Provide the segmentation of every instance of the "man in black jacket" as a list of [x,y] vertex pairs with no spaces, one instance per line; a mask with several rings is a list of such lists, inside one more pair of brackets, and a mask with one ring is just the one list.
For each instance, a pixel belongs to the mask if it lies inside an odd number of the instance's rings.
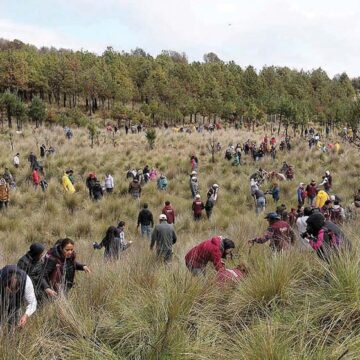
[[45,249],[43,245],[39,243],[33,243],[30,247],[29,251],[22,257],[18,260],[17,267],[25,272],[29,276],[33,283],[35,293],[38,303],[40,303],[45,300],[47,294],[48,296],[52,296],[56,295],[55,291],[54,291],[47,286],[47,283],[44,278],[44,264],[42,258]]
[[151,230],[154,225],[153,216],[152,212],[148,209],[148,205],[149,204],[145,203],[143,205],[143,209],[139,212],[138,217],[137,229],[141,225],[141,234],[142,238],[145,234],[150,240],[151,236]]

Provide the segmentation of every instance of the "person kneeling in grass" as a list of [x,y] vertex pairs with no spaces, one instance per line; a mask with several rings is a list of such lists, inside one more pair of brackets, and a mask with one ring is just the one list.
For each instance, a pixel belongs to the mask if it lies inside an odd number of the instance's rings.
[[186,254],[185,259],[186,266],[193,275],[205,274],[205,270],[208,262],[212,262],[214,266],[216,271],[225,271],[225,266],[222,260],[226,258],[229,254],[231,256],[232,252],[235,247],[235,245],[233,241],[227,238],[220,236],[217,236],[205,241],[194,247]]
[[[30,316],[36,311],[37,305],[33,284],[29,276],[22,270],[15,265],[8,265],[0,270],[0,325],[7,324],[11,327],[15,327],[16,326],[21,327],[25,326]],[[24,300],[27,304],[26,311],[21,317],[19,316],[21,305]]]

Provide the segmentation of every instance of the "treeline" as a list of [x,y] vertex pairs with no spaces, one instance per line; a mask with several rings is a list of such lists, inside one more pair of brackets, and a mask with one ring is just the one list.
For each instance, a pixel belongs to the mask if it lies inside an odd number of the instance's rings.
[[141,49],[136,49],[130,52],[118,52],[109,46],[101,56],[89,52],[50,48],[37,48],[17,40],[12,41],[0,40],[0,100],[1,110],[11,126],[14,115],[20,124],[25,115],[37,123],[44,120],[53,121],[54,116],[49,109],[45,114],[42,103],[50,104],[47,109],[59,108],[64,113],[92,113],[99,111],[118,120],[126,118],[136,122],[148,121],[154,125],[166,121],[171,124],[188,121],[195,122],[206,118],[211,121],[220,118],[230,122],[252,126],[271,120],[275,120],[286,127],[303,128],[310,121],[333,126],[344,124],[356,128],[360,113],[360,106],[357,97],[360,86],[360,79],[349,79],[346,72],[331,79],[321,68],[311,71],[299,71],[284,67],[265,66],[258,72],[251,66],[243,68],[232,61],[228,63],[221,61],[215,53],[204,54],[203,62],[189,63],[185,54],[174,51],[164,51],[156,57],[151,56]]

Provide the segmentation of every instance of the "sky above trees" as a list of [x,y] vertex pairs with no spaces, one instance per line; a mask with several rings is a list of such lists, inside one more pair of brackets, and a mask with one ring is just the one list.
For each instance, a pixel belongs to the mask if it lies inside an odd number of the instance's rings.
[[0,0],[0,37],[11,40],[16,39],[39,46],[51,46],[78,49],[84,48],[100,54],[109,46],[126,51],[139,47],[153,55],[159,54],[162,50],[174,50],[187,53],[189,61],[201,60],[204,53],[214,52],[224,61],[233,60],[241,66],[252,65],[259,69],[264,65],[275,65],[308,70],[321,67],[331,76],[346,71],[350,77],[360,75],[358,60],[360,56],[360,24],[358,20],[360,11],[360,2],[353,0],[336,1],[286,0],[156,0],[73,0],[69,2],[57,0]]

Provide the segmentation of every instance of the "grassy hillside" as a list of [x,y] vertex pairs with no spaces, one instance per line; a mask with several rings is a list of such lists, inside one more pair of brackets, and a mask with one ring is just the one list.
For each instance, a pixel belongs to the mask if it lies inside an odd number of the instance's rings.
[[[354,191],[359,187],[360,157],[354,149],[345,144],[341,154],[322,154],[316,150],[309,151],[306,142],[298,140],[290,153],[279,153],[275,163],[269,157],[256,164],[249,158],[244,158],[246,165],[234,167],[224,159],[223,152],[217,154],[214,165],[207,147],[211,134],[175,134],[171,130],[159,131],[155,149],[149,151],[144,134],[118,135],[116,148],[104,132],[100,137],[100,145],[90,149],[87,130],[74,130],[74,139],[67,141],[61,128],[39,129],[35,135],[29,127],[22,136],[16,134],[14,152],[10,147],[6,135],[1,135],[0,152],[0,165],[9,167],[17,177],[18,189],[11,193],[11,207],[0,215],[0,265],[15,263],[27,250],[30,243],[38,241],[50,246],[60,237],[68,236],[75,240],[78,258],[92,269],[92,275],[77,273],[76,284],[68,299],[60,299],[36,312],[26,327],[12,336],[0,334],[0,359],[243,359],[249,360],[272,359],[337,359],[346,351],[345,359],[360,359],[360,243],[357,231],[359,219],[345,225],[344,229],[353,242],[353,254],[337,261],[330,267],[318,259],[315,253],[301,253],[297,248],[282,254],[272,254],[267,245],[257,245],[249,252],[248,240],[262,234],[267,224],[262,215],[257,218],[249,189],[249,177],[259,165],[268,170],[279,169],[284,159],[295,166],[295,181],[280,184],[280,201],[289,207],[296,206],[296,188],[301,181],[307,183],[313,178],[320,180],[326,169],[333,173],[334,191],[347,204],[351,202]],[[142,167],[146,164],[156,167],[169,178],[168,192],[158,192],[155,182],[145,185],[140,203],[147,202],[156,220],[166,199],[171,201],[178,213],[176,228],[178,241],[174,248],[175,258],[171,266],[161,265],[149,250],[149,241],[140,237],[135,227],[140,204],[127,194],[126,170],[131,167]],[[194,278],[188,273],[183,260],[186,253],[192,246],[214,235],[226,235],[236,242],[238,257],[226,263],[230,268],[240,261],[249,265],[250,276],[234,288],[220,288],[213,283],[214,271],[208,271],[206,278]],[[199,159],[199,178],[202,198],[213,182],[220,184],[219,197],[210,221],[193,222],[191,210],[192,199],[189,187],[190,157],[195,152]],[[108,226],[117,224],[120,219],[126,222],[125,237],[135,242],[117,264],[104,264],[102,251],[92,250],[92,241],[101,241]],[[26,180],[30,174],[26,159],[29,152],[36,150],[36,141],[54,145],[56,153],[44,161],[49,185],[47,192],[35,191]],[[95,170],[101,181],[108,170],[115,178],[115,192],[96,203],[89,200],[84,177]],[[213,135],[224,145],[242,143],[249,137],[259,141],[263,134],[221,130]],[[61,177],[66,167],[72,167],[75,173],[77,194],[65,196],[61,184]],[[21,153],[21,167],[15,171],[10,164],[15,152]],[[275,206],[270,198],[267,210],[273,210]]]

